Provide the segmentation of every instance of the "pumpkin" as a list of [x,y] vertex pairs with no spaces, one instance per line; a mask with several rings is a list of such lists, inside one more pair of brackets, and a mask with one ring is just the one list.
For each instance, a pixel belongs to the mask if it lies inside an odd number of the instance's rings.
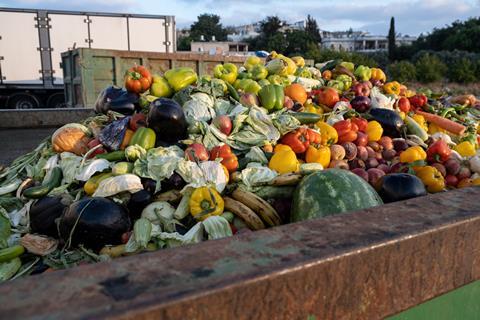
[[89,149],[87,145],[90,140],[88,134],[88,130],[85,126],[78,124],[67,124],[60,128],[55,131],[52,136],[52,146],[54,151],[58,153],[69,152],[73,153],[77,155],[82,155],[86,153]]
[[286,87],[285,86],[284,92],[286,96],[290,97],[293,101],[303,104],[307,101],[307,93],[305,89],[301,84],[298,83],[294,83],[290,85]]

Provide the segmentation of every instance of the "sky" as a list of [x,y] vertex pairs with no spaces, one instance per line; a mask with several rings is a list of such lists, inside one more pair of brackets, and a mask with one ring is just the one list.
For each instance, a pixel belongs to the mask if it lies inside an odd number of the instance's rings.
[[417,35],[430,32],[436,27],[442,27],[456,20],[463,20],[480,15],[480,0],[390,0],[374,1],[368,0],[358,1],[336,0],[295,0],[291,1],[267,0],[258,1],[246,0],[142,0],[4,0],[0,0],[0,7],[25,8],[37,8],[70,10],[112,12],[146,14],[175,15],[177,27],[188,27],[201,13],[214,13],[221,16],[221,23],[225,26],[246,24],[262,20],[267,16],[276,15],[289,22],[293,22],[305,19],[308,14],[314,17],[322,30],[335,31],[352,29],[367,31],[376,35],[387,35],[389,26],[390,16],[394,15],[396,31],[404,35]]

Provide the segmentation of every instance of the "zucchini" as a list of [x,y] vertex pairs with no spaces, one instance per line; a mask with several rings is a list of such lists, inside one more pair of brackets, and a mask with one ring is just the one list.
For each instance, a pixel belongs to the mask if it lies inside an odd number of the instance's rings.
[[225,81],[226,87],[227,85],[228,92],[232,98],[238,102],[240,101],[240,97],[236,89],[229,83]]
[[25,252],[25,248],[20,245],[16,245],[11,247],[0,250],[0,263],[9,261],[19,256]]
[[133,230],[134,238],[135,240],[142,248],[146,248],[149,241],[150,241],[151,237],[152,228],[152,224],[148,219],[144,218],[140,218],[135,222]]
[[301,124],[311,124],[316,123],[321,120],[322,120],[322,115],[314,113],[306,112],[296,112],[290,114],[297,119]]
[[129,162],[117,162],[112,168],[112,174],[115,175],[120,175],[125,174],[132,173],[134,166],[134,164]]
[[125,152],[122,150],[118,150],[120,151],[115,151],[108,153],[100,154],[96,155],[96,158],[99,159],[104,159],[111,162],[122,161],[126,159]]
[[56,167],[52,169],[50,177],[48,181],[44,181],[41,186],[32,187],[27,189],[23,192],[23,196],[27,198],[36,199],[41,198],[45,196],[53,189],[60,186],[63,176],[62,171],[60,167]]
[[0,282],[5,281],[10,279],[17,273],[20,268],[22,264],[20,259],[18,257],[6,262],[0,263]]
[[404,120],[406,124],[408,132],[417,136],[423,141],[425,141],[429,138],[427,133],[417,122],[407,115],[406,114],[405,120]]

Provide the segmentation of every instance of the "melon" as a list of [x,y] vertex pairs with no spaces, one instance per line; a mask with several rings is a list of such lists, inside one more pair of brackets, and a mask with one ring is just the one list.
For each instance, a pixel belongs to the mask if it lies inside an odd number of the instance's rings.
[[297,187],[294,193],[291,214],[291,218],[292,222],[301,221],[318,218],[339,214],[351,211],[364,209],[377,206],[383,204],[382,200],[375,190],[363,179],[355,174],[347,170],[335,169],[327,169],[329,170],[318,171],[303,178]]

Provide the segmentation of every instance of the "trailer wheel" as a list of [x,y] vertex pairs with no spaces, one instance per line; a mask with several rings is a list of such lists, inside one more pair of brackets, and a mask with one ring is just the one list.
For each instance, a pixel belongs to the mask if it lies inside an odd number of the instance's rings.
[[62,108],[66,107],[64,94],[62,93],[55,93],[48,97],[47,102],[47,108]]
[[7,107],[10,109],[31,109],[38,108],[40,107],[40,103],[37,97],[34,95],[27,93],[18,93],[10,96],[7,101]]

